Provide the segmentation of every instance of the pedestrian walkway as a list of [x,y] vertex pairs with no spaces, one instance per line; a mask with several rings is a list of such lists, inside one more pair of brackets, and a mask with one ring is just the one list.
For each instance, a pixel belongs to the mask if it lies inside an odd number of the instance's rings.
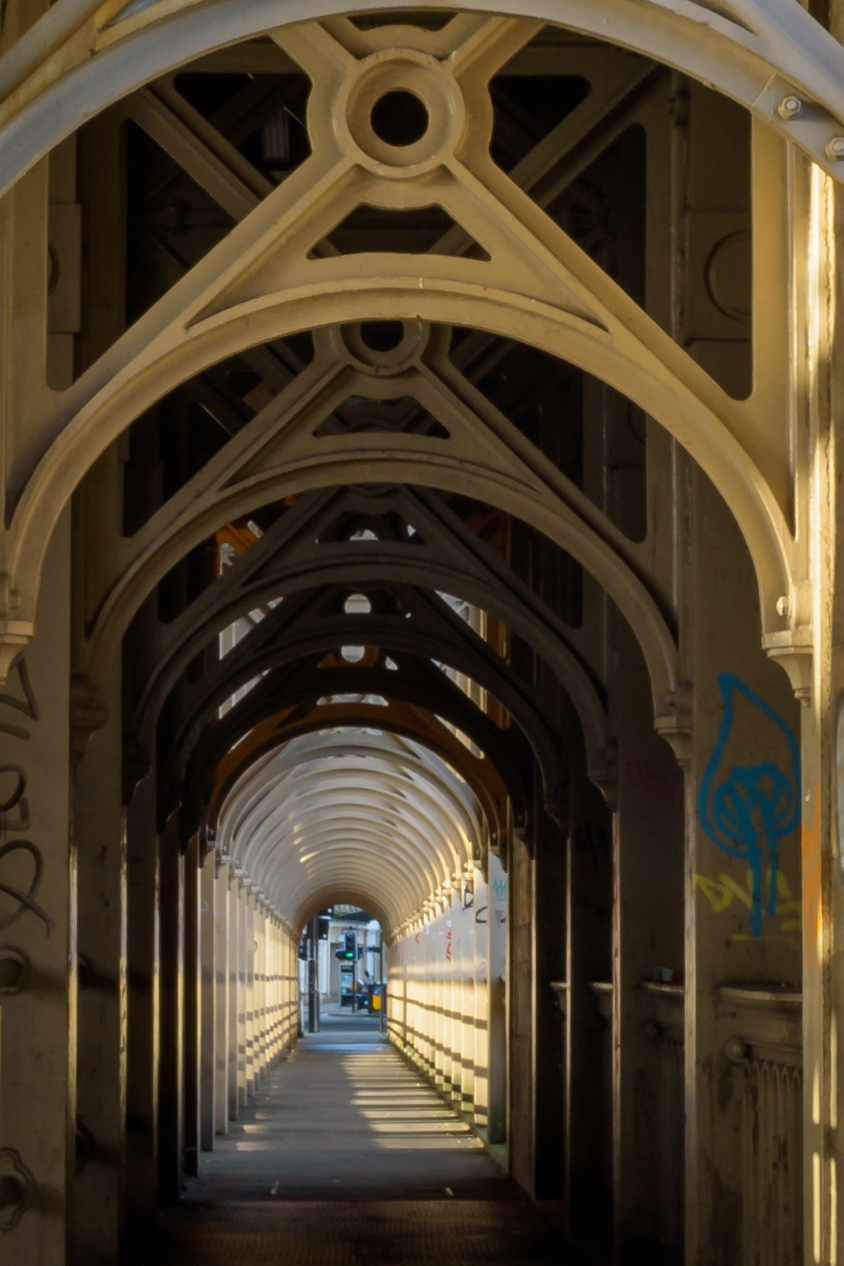
[[439,1266],[526,1266],[541,1263],[575,1266],[580,1260],[492,1158],[470,1128],[392,1048],[370,1029],[337,1031],[333,1025],[325,1032],[301,1040],[289,1059],[274,1069],[244,1115],[202,1160],[200,1178],[191,1180],[182,1205],[161,1214],[161,1240],[138,1260],[145,1266],[365,1266],[400,1266],[434,1262]]

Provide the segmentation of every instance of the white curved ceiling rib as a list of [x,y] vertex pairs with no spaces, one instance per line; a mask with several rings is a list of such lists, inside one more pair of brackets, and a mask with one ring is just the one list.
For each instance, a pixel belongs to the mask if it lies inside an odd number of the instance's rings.
[[304,735],[278,746],[253,765],[236,783],[221,809],[217,834],[219,848],[292,927],[298,929],[318,894],[335,892],[334,901],[350,890],[368,895],[371,908],[384,913],[387,935],[396,932],[481,852],[481,812],[471,787],[441,758],[423,745],[392,733],[343,727]]

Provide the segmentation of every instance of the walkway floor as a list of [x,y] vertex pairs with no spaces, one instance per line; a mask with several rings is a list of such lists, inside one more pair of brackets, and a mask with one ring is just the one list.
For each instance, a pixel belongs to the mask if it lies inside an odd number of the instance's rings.
[[512,1183],[467,1126],[369,1025],[364,1032],[331,1020],[323,1034],[302,1039],[289,1059],[275,1068],[249,1108],[211,1154],[203,1155],[200,1178],[190,1181],[183,1204],[161,1216],[161,1242],[140,1260],[144,1266],[411,1266],[430,1262],[442,1266],[524,1266],[547,1263],[574,1266],[582,1260]]

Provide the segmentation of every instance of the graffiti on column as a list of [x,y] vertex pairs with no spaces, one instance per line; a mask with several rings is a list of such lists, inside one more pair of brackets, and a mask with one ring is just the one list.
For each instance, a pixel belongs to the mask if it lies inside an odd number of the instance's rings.
[[[10,831],[30,829],[29,806],[25,795],[28,781],[25,766],[18,764],[0,766],[0,849],[0,894],[11,899],[12,909],[0,915],[0,929],[9,927],[28,912],[44,922],[48,936],[53,922],[35,899],[43,875],[43,855],[37,845],[24,838],[6,839]],[[0,705],[14,710],[36,724],[39,718],[37,703],[28,675],[25,658],[21,657],[12,666],[11,674],[17,677],[24,698],[4,692],[0,693]],[[31,736],[31,729],[10,721],[4,712],[0,721],[0,732],[20,742],[27,742]],[[11,821],[8,815],[14,811],[17,816]]]
[[[752,873],[748,870],[743,882],[739,882],[732,876],[725,873],[720,874],[717,879],[696,874],[695,879],[697,885],[707,898],[714,913],[720,914],[737,902],[751,912],[753,901]],[[795,948],[800,949],[802,924],[800,900],[795,897],[784,873],[780,870],[777,875],[777,904],[776,913],[779,920],[778,931],[782,939]],[[767,888],[770,878],[768,871],[763,878],[763,891]],[[737,934],[732,938],[736,940],[753,939],[742,934]]]
[[33,1175],[21,1158],[19,1153],[15,1148],[5,1147],[0,1150],[0,1187],[4,1198],[0,1207],[0,1234],[13,1230],[34,1201],[37,1189]]
[[[749,870],[750,933],[754,938],[762,935],[763,915],[774,916],[778,914],[778,899],[784,892],[779,867],[779,842],[797,829],[800,812],[800,750],[791,728],[782,717],[734,674],[722,673],[716,680],[725,706],[717,739],[701,782],[697,807],[704,831],[726,854],[746,860]],[[731,740],[740,708],[752,708],[753,736],[764,735],[763,752],[768,744],[775,759],[766,759],[753,764],[743,764],[732,761]]]

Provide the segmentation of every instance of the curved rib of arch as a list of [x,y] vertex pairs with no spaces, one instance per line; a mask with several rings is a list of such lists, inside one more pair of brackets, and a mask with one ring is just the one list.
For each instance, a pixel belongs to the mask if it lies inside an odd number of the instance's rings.
[[235,782],[220,811],[216,847],[292,927],[300,927],[306,912],[354,891],[363,907],[382,914],[386,934],[393,934],[455,880],[482,853],[483,827],[477,799],[463,779],[430,749],[392,733],[377,734],[344,728],[294,737],[261,757]]
[[[12,580],[20,592],[19,629],[32,609],[52,518],[98,453],[140,410],[191,373],[240,348],[298,329],[356,318],[449,318],[544,347],[614,385],[664,424],[696,457],[735,511],[757,568],[765,633],[782,631],[785,619],[777,605],[790,588],[792,540],[775,493],[745,447],[751,429],[743,411],[489,160],[483,141],[485,112],[481,90],[496,67],[529,38],[536,24],[491,18],[476,72],[463,44],[454,49],[452,86],[470,81],[470,128],[414,195],[438,200],[493,249],[490,263],[429,255],[415,259],[413,276],[380,255],[366,260],[306,260],[308,247],[331,227],[324,217],[366,196],[387,207],[401,192],[371,178],[328,126],[338,74],[355,59],[314,23],[278,35],[315,81],[314,154],[69,389],[48,427],[57,438],[32,476],[13,516],[10,545]],[[607,588],[633,627],[649,665],[657,715],[671,714],[676,677],[676,651],[660,610],[613,537],[596,530],[587,508],[567,503],[534,465],[516,471],[489,442],[483,460],[475,461],[470,451],[436,452],[416,437],[399,436],[390,444],[360,435],[355,446],[322,444],[314,453],[294,452],[226,487],[184,531],[194,534],[265,501],[356,476],[356,463],[380,480],[419,482],[494,498],[560,543]]]
[[[524,638],[551,667],[569,694],[582,726],[590,759],[597,762],[607,739],[605,711],[595,686],[582,664],[565,643],[551,637],[538,621],[526,619],[515,603],[506,602],[499,591],[487,587],[474,577],[433,567],[425,561],[418,563],[412,556],[403,560],[395,575],[405,583],[414,585],[425,579],[431,589],[445,590],[479,606]],[[295,575],[288,588],[275,581],[257,601],[253,593],[241,598],[238,605],[225,608],[222,614],[216,613],[202,625],[196,635],[179,647],[172,657],[159,664],[138,708],[140,737],[150,742],[164,699],[200,647],[206,645],[214,635],[260,603],[291,593],[323,577]],[[357,587],[386,579],[383,565],[365,562],[356,566],[342,565],[331,579],[344,580]]]
[[[522,637],[552,669],[569,694],[583,729],[590,763],[599,767],[607,738],[605,710],[594,681],[568,643],[565,627],[552,610],[439,500],[404,488],[387,495],[378,493],[377,510],[397,509],[416,529],[415,543],[368,541],[321,543],[320,534],[343,509],[369,507],[366,496],[349,490],[318,495],[309,502],[302,501],[269,530],[181,615],[158,632],[165,645],[138,705],[136,727],[142,742],[149,744],[164,699],[187,664],[215,635],[247,610],[314,585],[344,583],[355,586],[393,581],[454,594],[479,606]],[[100,643],[98,660],[91,663],[90,676],[97,685],[102,663],[109,663],[109,650]]]
[[[216,835],[220,813],[234,787],[254,764],[291,739],[332,728],[359,729],[397,735],[437,755],[471,788],[485,817],[492,840],[499,841],[506,825],[508,789],[493,763],[476,756],[431,714],[417,708],[392,701],[385,710],[370,704],[336,704],[312,708],[301,715],[301,709],[287,709],[257,725],[220,763],[204,816],[212,835]],[[521,816],[520,799],[517,795],[515,806],[516,816]],[[512,799],[515,789],[511,787],[509,793]]]
[[[99,393],[76,413],[40,463],[15,512],[9,534],[12,571],[28,580],[21,593],[22,608],[34,608],[35,588],[58,511],[92,462],[133,418],[179,384],[225,356],[300,330],[347,321],[422,317],[435,323],[447,312],[458,323],[526,342],[567,360],[615,387],[663,424],[692,453],[731,506],[743,532],[759,576],[764,620],[781,627],[775,603],[789,589],[789,534],[774,496],[734,436],[704,400],[719,395],[728,413],[732,402],[664,335],[656,335],[668,360],[685,359],[701,395],[678,381],[654,355],[643,360],[563,312],[475,282],[456,287],[442,281],[426,261],[426,287],[420,292],[419,276],[385,277],[383,285],[358,277],[338,296],[337,279],[290,304],[242,313],[198,327],[180,353],[151,346],[138,356],[128,377],[98,363],[96,376],[109,374]],[[636,631],[649,663],[656,696],[672,691],[675,678],[674,651],[655,603],[610,548],[570,513],[567,520],[535,488],[505,471],[468,466],[463,456],[449,460],[421,436],[382,437],[360,435],[339,454],[323,441],[321,456],[309,464],[278,462],[274,469],[232,487],[193,520],[182,544],[186,550],[222,525],[265,503],[312,489],[365,479],[356,469],[366,467],[368,482],[417,483],[491,500],[547,534],[580,561],[611,594]],[[123,338],[141,339],[143,319]],[[67,394],[84,394],[85,374]],[[625,300],[641,321],[652,324],[631,301]],[[164,567],[161,560],[153,566],[152,581]],[[108,362],[119,343],[101,359]]]
[[[488,158],[488,78],[537,28],[528,20],[495,18],[485,24],[476,57],[471,39],[458,40],[441,74],[456,102],[465,89],[467,125],[432,162],[418,186],[374,176],[330,122],[360,65],[329,31],[315,23],[283,30],[277,36],[314,81],[313,155],[272,193],[66,392],[42,427],[58,437],[39,462],[14,512],[10,533],[11,584],[20,595],[14,635],[20,637],[34,608],[41,564],[55,516],[92,461],[138,412],[187,376],[239,349],[298,329],[363,318],[449,319],[536,344],[610,383],[660,421],[694,455],[734,511],[757,568],[764,634],[780,635],[787,630],[794,546],[782,500],[782,453],[772,458],[773,475],[754,447],[753,421]],[[540,462],[506,448],[492,425],[477,455],[467,441],[442,449],[421,437],[360,435],[341,444],[292,445],[240,472],[241,478],[223,482],[190,522],[178,524],[186,539],[269,500],[348,478],[423,483],[494,500],[550,536],[588,569],[613,598],[635,632],[649,668],[657,717],[676,716],[677,658],[673,638],[657,600],[613,532],[599,529],[588,506],[563,493]],[[386,208],[433,198],[491,250],[489,262],[431,255],[391,262],[384,256],[309,260],[308,248],[331,228],[330,217],[364,199]],[[465,401],[443,373],[437,385],[429,372],[427,386],[456,408]],[[15,469],[14,478],[22,485],[29,471]],[[162,561],[146,558],[151,574]]]
[[[347,3],[325,0],[217,0],[194,12],[195,0],[171,0],[125,7],[122,21],[111,6],[76,0],[60,0],[0,61],[0,189],[2,193],[58,142],[106,106],[145,83],[209,51],[275,30],[283,24],[315,20],[347,11]],[[522,0],[519,15],[550,22],[628,47],[672,66],[734,98],[792,139],[840,181],[843,173],[823,152],[829,136],[844,126],[844,51],[794,0],[728,0],[714,8],[687,0],[644,0]],[[789,127],[774,113],[778,98],[794,91],[815,103],[822,117],[813,126]],[[355,11],[404,9],[404,0],[356,4]],[[501,12],[502,6],[471,0],[466,9]],[[429,7],[451,9],[450,0],[430,0]]]
[[[313,618],[312,604],[305,605],[301,621],[288,620],[285,606],[280,606],[237,645],[195,689],[193,705],[176,733],[175,746],[181,746],[185,735],[199,733],[205,720],[211,717],[221,704],[251,679],[308,658],[328,654],[347,642],[363,639],[367,645],[379,647],[399,658],[398,680],[405,660],[439,661],[475,680],[505,707],[534,750],[547,795],[555,795],[559,774],[561,738],[542,705],[542,698],[520,682],[517,674],[465,625],[444,608],[441,620],[423,626],[420,609],[407,600],[404,605],[418,616],[410,625],[401,620],[384,621],[376,616],[322,618],[317,625]],[[333,692],[330,670],[317,670],[314,680],[322,693]]]
[[[370,669],[334,670],[330,681],[338,693],[375,694],[401,701],[418,709],[436,708],[436,714],[464,733],[496,766],[516,805],[526,805],[524,770],[520,759],[530,750],[518,728],[500,729],[438,670],[430,665],[430,675],[423,680],[385,671],[377,673]],[[301,704],[312,707],[327,688],[327,682],[317,682],[309,675],[304,681],[285,678],[277,692],[263,690],[250,693],[214,727],[184,735],[182,741],[173,750],[168,762],[171,779],[181,789],[187,776],[192,805],[199,807],[209,798],[217,767],[225,762],[235,748],[256,726],[283,707]],[[385,712],[378,709],[379,715],[386,722]]]

